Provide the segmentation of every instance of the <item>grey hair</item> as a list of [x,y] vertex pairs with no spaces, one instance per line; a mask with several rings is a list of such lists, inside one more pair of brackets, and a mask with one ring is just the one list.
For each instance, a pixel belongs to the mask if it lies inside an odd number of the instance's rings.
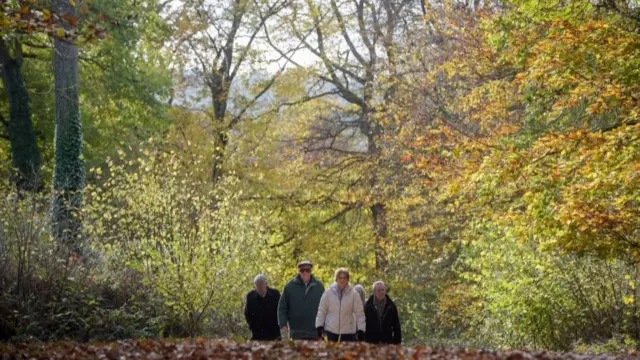
[[354,287],[354,290],[358,293],[364,303],[366,296],[366,295],[364,287],[360,284],[356,284]]
[[386,290],[386,286],[384,282],[380,280],[379,280],[375,282],[374,282],[372,286],[373,291],[374,293],[376,288],[378,285],[382,285]]
[[267,277],[263,274],[258,274],[254,279],[254,285],[260,283],[264,283],[266,284],[268,280],[267,281]]

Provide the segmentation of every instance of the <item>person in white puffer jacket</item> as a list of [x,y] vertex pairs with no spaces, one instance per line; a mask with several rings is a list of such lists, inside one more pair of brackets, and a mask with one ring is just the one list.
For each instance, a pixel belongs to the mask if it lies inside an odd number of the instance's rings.
[[322,295],[316,319],[316,327],[321,338],[325,332],[329,341],[349,341],[364,340],[366,321],[362,300],[359,295],[349,283],[350,274],[347,268],[340,268],[335,271],[335,281]]

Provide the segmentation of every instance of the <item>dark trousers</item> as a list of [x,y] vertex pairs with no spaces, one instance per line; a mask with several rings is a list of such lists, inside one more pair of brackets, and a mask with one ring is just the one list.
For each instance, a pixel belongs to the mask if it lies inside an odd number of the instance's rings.
[[326,333],[329,341],[335,342],[339,341],[344,342],[352,342],[356,341],[356,334],[337,334],[330,332],[327,331]]
[[281,338],[280,330],[276,328],[277,329],[252,331],[252,335],[251,340],[260,341],[269,341],[280,340]]
[[279,336],[267,336],[261,335],[263,336],[257,335],[259,336],[253,335],[250,340],[255,341],[277,341],[281,340],[281,337]]

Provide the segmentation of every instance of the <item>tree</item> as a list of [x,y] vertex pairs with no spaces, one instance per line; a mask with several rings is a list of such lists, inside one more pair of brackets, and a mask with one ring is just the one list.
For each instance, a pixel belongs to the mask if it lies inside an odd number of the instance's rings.
[[[523,346],[564,348],[571,343],[637,338],[637,304],[635,272],[639,252],[638,195],[638,77],[632,68],[637,67],[638,45],[637,25],[627,16],[608,12],[588,2],[535,2],[513,1],[508,9],[498,12],[485,8],[470,16],[446,3],[439,22],[444,41],[439,60],[417,86],[404,92],[425,124],[407,139],[411,149],[404,154],[405,161],[437,189],[434,206],[453,215],[445,223],[430,217],[427,226],[451,232],[453,219],[462,220],[452,240],[458,250],[454,276],[441,286],[440,307],[447,309],[444,320],[457,322],[456,328],[471,339],[498,346]],[[595,277],[598,267],[606,269],[609,279]],[[610,289],[619,292],[620,296],[600,295]]]
[[[58,243],[69,246],[72,250],[79,250],[76,238],[79,234],[81,224],[77,212],[82,202],[82,196],[81,191],[85,183],[85,172],[82,154],[83,140],[79,108],[78,59],[78,49],[75,44],[66,40],[56,37],[54,47],[55,110],[55,163],[53,179],[54,196],[52,210],[52,234]],[[77,10],[70,0],[53,0],[54,11],[62,18],[67,19],[77,17]],[[65,30],[70,30],[73,26],[66,20],[63,24]]]
[[[402,53],[401,48],[410,44],[409,34],[420,27],[419,15],[422,10],[413,1],[360,1],[340,3],[334,0],[326,3],[310,1],[293,2],[291,11],[282,15],[280,21],[287,25],[285,36],[277,29],[267,32],[267,39],[273,49],[292,63],[302,67],[289,53],[299,47],[281,39],[294,38],[303,50],[315,57],[317,65],[310,68],[314,83],[309,88],[309,93],[300,100],[324,97],[337,104],[328,116],[318,118],[316,130],[306,141],[305,150],[316,154],[317,162],[328,164],[328,172],[354,171],[358,173],[350,184],[337,184],[329,193],[352,188],[358,189],[358,198],[347,201],[339,200],[343,207],[338,213],[338,218],[353,210],[369,212],[374,236],[376,269],[382,271],[387,267],[387,261],[384,249],[389,230],[388,217],[390,193],[401,186],[402,180],[398,173],[398,163],[390,163],[385,160],[387,148],[384,140],[385,134],[395,131],[389,112],[404,70],[402,63],[407,53]],[[344,138],[360,139],[345,146]],[[330,196],[325,196],[322,201],[332,201]],[[333,181],[324,177],[322,181]]]
[[132,144],[146,140],[151,137],[158,138],[173,124],[168,115],[170,92],[172,84],[169,67],[170,58],[166,54],[172,30],[161,16],[164,2],[158,0],[141,3],[134,0],[104,1],[94,0],[78,26],[86,27],[85,22],[103,24],[109,35],[94,42],[86,43],[79,47],[79,81],[84,85],[79,89],[82,100],[80,107],[85,146],[83,152],[88,168],[104,163],[105,158],[114,157],[123,144]]
[[[12,163],[18,172],[15,182],[19,190],[39,190],[43,184],[40,177],[40,170],[42,161],[35,134],[30,103],[30,99],[24,79],[23,64],[25,57],[34,55],[23,52],[23,40],[28,40],[38,34],[53,34],[55,21],[48,10],[41,8],[34,1],[29,4],[3,2],[0,6],[0,63],[4,88],[9,104],[9,120],[1,119],[7,130],[7,138],[10,142]],[[67,32],[63,32],[62,36],[67,36]]]
[[[22,190],[36,190],[42,187],[42,183],[40,177],[41,157],[37,143],[31,116],[30,101],[22,71],[22,45],[17,38],[9,38],[12,44],[8,44],[4,37],[0,37],[0,69],[5,90],[9,103],[9,120],[0,119],[7,129],[7,137],[10,142],[12,163],[18,172],[15,182],[18,188]],[[10,54],[12,48],[14,55]]]
[[258,81],[257,90],[248,98],[243,98],[242,94],[234,99],[234,107],[230,112],[230,103],[234,94],[233,87],[241,73],[244,66],[256,66],[254,50],[256,40],[265,22],[288,4],[288,0],[278,0],[271,2],[261,2],[245,0],[215,1],[187,0],[176,11],[178,51],[190,52],[196,65],[188,67],[190,71],[194,71],[208,92],[211,109],[198,109],[204,112],[213,128],[214,154],[211,177],[215,184],[222,176],[229,138],[229,134],[273,84],[278,74],[263,81],[257,78],[249,79],[255,85]]

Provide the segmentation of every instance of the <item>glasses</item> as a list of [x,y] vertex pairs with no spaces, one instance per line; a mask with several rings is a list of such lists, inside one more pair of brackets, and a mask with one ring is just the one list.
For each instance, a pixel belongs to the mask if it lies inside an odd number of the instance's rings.
[[336,278],[341,280],[344,279],[350,279],[346,276],[339,276]]
[[311,272],[311,268],[301,268],[300,267],[299,272],[304,273],[306,272],[309,273]]

